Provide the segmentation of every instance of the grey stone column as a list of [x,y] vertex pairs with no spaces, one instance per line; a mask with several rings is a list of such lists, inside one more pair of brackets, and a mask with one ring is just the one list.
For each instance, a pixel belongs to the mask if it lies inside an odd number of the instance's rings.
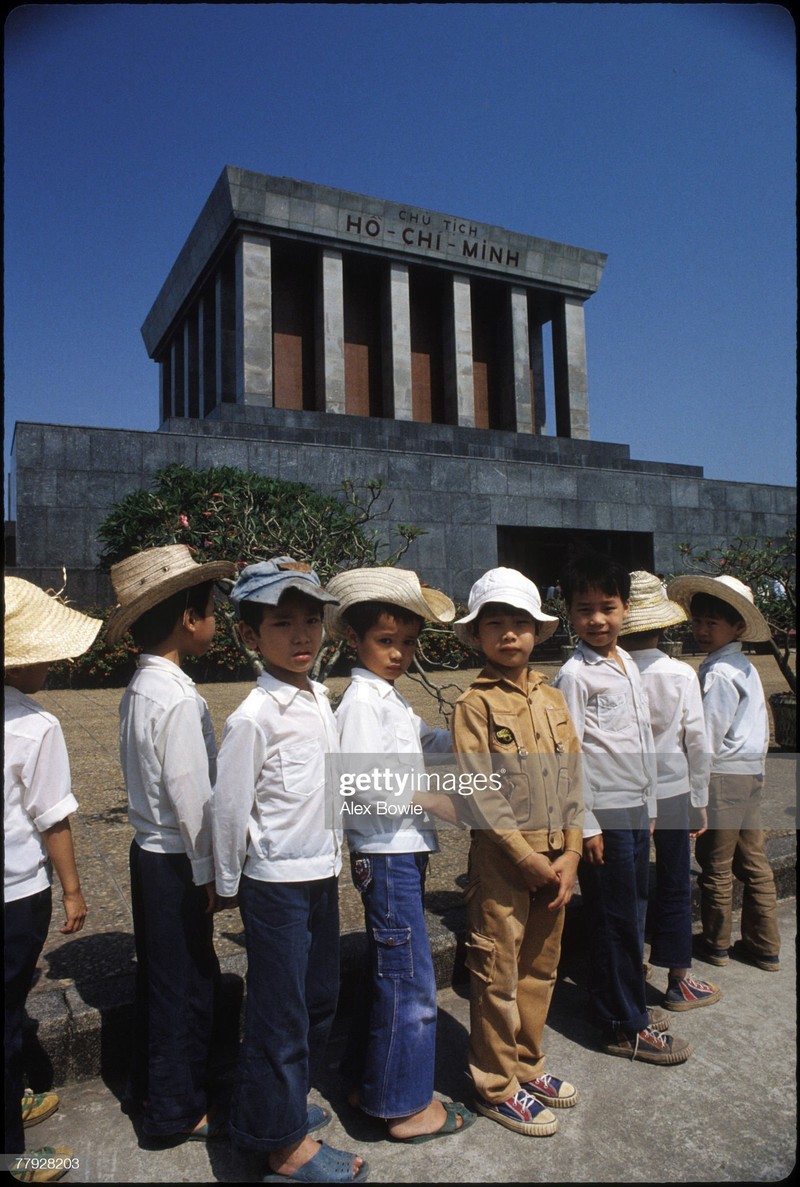
[[585,340],[585,326],[583,302],[573,298],[563,297],[553,320],[553,349],[556,432],[558,436],[589,439],[588,398],[588,387]]
[[445,401],[450,422],[465,427],[475,427],[473,360],[470,277],[454,273],[451,278],[452,290],[452,300],[447,321],[449,332],[446,336],[444,365],[445,387]]
[[197,316],[195,311],[191,310],[187,316],[184,325],[183,337],[184,377],[184,412],[187,417],[198,418],[200,414],[199,403],[199,384]]
[[167,420],[172,416],[173,408],[172,383],[172,354],[171,349],[160,362],[159,371],[161,423]]
[[214,287],[215,315],[215,371],[217,399],[219,404],[235,402],[235,365],[236,347],[234,283],[228,261],[223,261],[215,276]]
[[236,245],[235,266],[236,353],[236,377],[235,381],[236,403],[253,406],[273,406],[273,388],[272,311],[271,276],[271,246],[270,241],[243,235]]
[[184,365],[183,352],[183,334],[178,330],[173,336],[170,349],[171,355],[170,365],[172,382],[172,417],[186,417],[184,398],[184,388],[183,369]]
[[214,301],[211,293],[206,291],[199,297],[198,310],[198,382],[200,409],[200,417],[207,417],[217,405],[215,353],[215,331]]
[[344,355],[344,301],[342,252],[324,249],[320,252],[320,266],[318,279],[316,333],[316,354],[317,402],[322,411],[337,413],[346,413]]
[[527,292],[522,288],[510,287],[510,302],[512,341],[514,427],[518,433],[531,433],[532,429],[531,371],[531,356],[529,334]]
[[534,430],[536,434],[544,434],[546,426],[546,403],[543,328],[541,324],[533,325],[529,325],[530,353],[530,360],[533,388],[533,408]]
[[397,420],[413,420],[409,270],[408,264],[389,262],[385,276],[383,295],[384,355],[384,388],[387,395],[387,412]]

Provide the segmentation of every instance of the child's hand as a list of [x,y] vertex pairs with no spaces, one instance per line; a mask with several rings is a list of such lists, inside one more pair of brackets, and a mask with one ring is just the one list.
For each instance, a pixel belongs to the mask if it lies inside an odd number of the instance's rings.
[[87,906],[80,889],[70,892],[65,892],[62,899],[64,907],[66,922],[59,930],[62,934],[75,934],[83,928],[87,912]]
[[689,835],[693,840],[707,831],[708,823],[707,812],[706,808],[690,808],[689,815],[689,822],[690,828]]
[[232,909],[238,907],[238,894],[233,896],[227,897],[219,895],[216,895],[216,903],[215,912]]
[[604,864],[603,857],[604,849],[603,838],[602,833],[584,840],[583,849],[583,859],[589,864]]
[[570,851],[564,853],[552,862],[552,868],[557,874],[559,881],[558,892],[552,902],[548,904],[548,910],[556,911],[567,904],[572,896],[577,878],[577,869],[580,858],[578,854]]
[[214,882],[205,884],[205,888],[207,896],[207,904],[204,913],[209,914],[209,913],[213,914],[219,909],[217,903],[217,896]]
[[545,855],[533,852],[516,865],[530,891],[536,891],[547,886],[558,887],[559,879],[550,861]]
[[412,803],[421,807],[425,812],[433,815],[445,822],[456,826],[459,822],[454,797],[444,794],[425,792],[416,792],[412,799]]

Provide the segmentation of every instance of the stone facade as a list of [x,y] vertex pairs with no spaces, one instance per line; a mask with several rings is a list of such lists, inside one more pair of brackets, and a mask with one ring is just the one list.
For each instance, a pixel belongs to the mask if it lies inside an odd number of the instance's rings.
[[383,479],[391,509],[379,525],[389,540],[396,523],[413,523],[427,533],[414,542],[402,563],[417,570],[424,580],[464,600],[474,579],[498,562],[520,566],[542,585],[553,579],[558,549],[576,534],[596,533],[600,544],[612,533],[618,554],[632,565],[669,573],[681,568],[678,546],[685,541],[712,546],[741,534],[782,536],[796,518],[796,493],[793,488],[708,480],[698,468],[632,460],[623,445],[342,416],[334,424],[325,413],[230,408],[202,421],[172,421],[153,433],[20,423],[15,436],[17,496],[17,563],[22,574],[57,589],[62,563],[69,570],[70,594],[79,605],[104,604],[111,598],[107,580],[97,573],[96,528],[113,504],[129,491],[148,486],[155,472],[173,462],[200,468],[227,465],[311,485],[323,492],[335,492],[346,477],[358,483]]

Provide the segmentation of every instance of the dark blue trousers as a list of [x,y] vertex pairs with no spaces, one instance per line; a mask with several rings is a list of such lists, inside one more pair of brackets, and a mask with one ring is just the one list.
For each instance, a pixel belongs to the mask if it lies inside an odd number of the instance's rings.
[[245,931],[248,959],[245,1029],[231,1109],[230,1134],[243,1147],[267,1152],[300,1142],[307,1132],[307,1098],[313,1076],[323,1055],[336,1010],[339,984],[339,926],[338,877],[291,883],[264,882],[242,876],[239,889],[239,904]]
[[658,815],[654,837],[656,861],[656,892],[649,911],[651,941],[650,964],[666,968],[690,968],[692,964],[691,873],[691,849],[689,835],[689,793],[658,800]]
[[583,860],[578,868],[586,925],[589,962],[588,986],[591,1012],[596,1023],[606,1031],[616,1027],[632,1037],[648,1023],[643,965],[642,919],[647,900],[649,868],[650,835],[646,807],[632,810],[608,810],[595,812],[603,834],[604,852],[602,865],[591,865]]
[[190,861],[185,854],[158,854],[143,849],[134,840],[130,852],[131,891],[137,962],[134,1046],[130,1090],[146,1102],[142,1128],[151,1136],[168,1136],[194,1127],[207,1111],[206,1083],[212,1033],[215,984],[220,971],[213,945],[213,916],[206,913],[207,896],[204,888],[193,885]]
[[37,963],[47,936],[52,910],[52,897],[50,888],[4,905],[4,977],[5,995],[4,1018],[4,1153],[20,1154],[25,1152],[25,1142],[21,1103],[24,1087],[23,1048],[23,1027],[26,997],[31,987]]

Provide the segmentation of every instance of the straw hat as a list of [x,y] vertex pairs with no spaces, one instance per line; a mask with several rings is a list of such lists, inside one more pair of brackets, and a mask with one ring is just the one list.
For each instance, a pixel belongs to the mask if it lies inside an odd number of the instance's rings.
[[337,574],[327,584],[327,589],[339,602],[337,609],[327,606],[325,610],[325,628],[329,637],[337,641],[344,639],[347,625],[343,618],[343,612],[355,604],[370,601],[383,602],[400,607],[430,622],[449,623],[455,616],[455,606],[449,597],[434,589],[422,586],[415,572],[388,566],[386,567],[352,569]]
[[168,546],[148,549],[128,557],[111,567],[110,573],[117,604],[108,621],[105,636],[111,644],[117,642],[131,625],[148,610],[177,592],[210,580],[234,577],[236,569],[234,562],[218,561],[197,564],[187,545],[177,544]]
[[538,588],[532,581],[517,570],[500,567],[490,570],[475,582],[470,592],[468,602],[468,614],[454,623],[455,632],[461,642],[470,647],[476,646],[469,627],[485,605],[495,603],[508,605],[528,613],[537,622],[536,635],[538,643],[547,640],[559,626],[559,618],[544,614]]
[[264,605],[277,606],[283,594],[290,589],[294,589],[318,601],[325,603],[335,603],[337,599],[323,588],[319,578],[308,563],[296,561],[290,557],[284,556],[252,564],[242,570],[230,594],[231,599],[237,607],[244,600]]
[[766,620],[754,604],[754,600],[751,588],[735,577],[725,575],[718,577],[697,574],[678,577],[669,583],[667,591],[669,596],[681,605],[690,614],[691,598],[698,593],[706,593],[731,605],[744,620],[746,629],[740,637],[740,641],[757,642],[768,641],[771,637],[771,630]]
[[635,571],[631,573],[630,604],[620,631],[620,636],[643,632],[655,632],[686,621],[686,613],[678,603],[670,601],[664,594],[661,581],[657,576],[646,571]]
[[70,608],[35,585],[23,579],[9,576],[4,579],[5,623],[4,669],[14,668],[75,658],[87,651],[99,633],[103,622]]

